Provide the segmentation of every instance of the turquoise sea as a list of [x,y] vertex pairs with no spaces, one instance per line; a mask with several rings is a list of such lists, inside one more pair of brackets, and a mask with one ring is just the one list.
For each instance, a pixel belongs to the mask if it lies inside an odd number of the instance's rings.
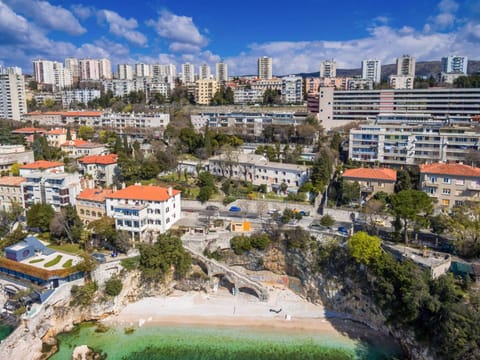
[[6,324],[0,321],[0,341],[1,341],[7,337],[12,331],[13,333],[14,328],[13,326]]
[[83,323],[71,332],[58,335],[59,351],[49,358],[53,360],[70,360],[73,349],[79,345],[86,345],[103,354],[106,359],[131,360],[217,360],[256,359],[260,360],[309,359],[341,360],[346,359],[364,359],[373,360],[403,358],[399,348],[392,343],[384,343],[373,345],[352,340],[345,336],[330,336],[323,333],[259,328],[179,325],[151,325],[138,328],[132,333],[126,335],[124,327],[113,327],[104,332],[96,332],[97,327],[96,323]]

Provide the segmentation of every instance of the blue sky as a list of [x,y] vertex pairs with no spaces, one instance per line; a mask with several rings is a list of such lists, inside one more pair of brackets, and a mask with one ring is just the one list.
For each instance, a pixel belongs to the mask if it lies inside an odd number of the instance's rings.
[[185,62],[214,64],[222,59],[228,63],[230,75],[254,74],[256,70],[256,57],[270,55],[273,59],[273,73],[279,75],[293,73],[318,71],[320,60],[335,58],[340,68],[357,68],[363,58],[378,58],[384,63],[393,63],[396,57],[405,54],[416,56],[418,60],[437,60],[448,54],[466,55],[471,59],[480,59],[480,0],[405,0],[401,1],[369,0],[358,1],[288,0],[251,0],[231,1],[209,0],[88,1],[20,0],[0,0],[0,62],[7,66],[20,65],[27,74],[32,72],[31,60],[40,58],[63,61],[65,57],[109,57],[114,68],[120,63],[174,63],[178,65]]

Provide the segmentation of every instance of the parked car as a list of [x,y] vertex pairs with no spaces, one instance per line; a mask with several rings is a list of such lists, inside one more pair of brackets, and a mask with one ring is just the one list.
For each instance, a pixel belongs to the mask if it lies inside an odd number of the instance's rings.
[[337,231],[343,235],[344,235],[348,236],[349,234],[349,232],[347,228],[343,226],[339,226],[341,227],[338,227]]
[[269,215],[273,215],[279,212],[279,210],[277,209],[269,209],[267,213]]
[[212,205],[210,205],[206,207],[206,210],[211,211],[218,211],[219,209],[219,207]]
[[240,212],[241,210],[241,208],[237,206],[231,206],[229,209],[230,212]]

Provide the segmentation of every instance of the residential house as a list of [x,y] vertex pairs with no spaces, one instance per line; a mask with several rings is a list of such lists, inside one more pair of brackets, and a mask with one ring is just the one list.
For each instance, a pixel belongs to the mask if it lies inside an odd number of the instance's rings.
[[86,189],[79,193],[76,199],[76,209],[78,214],[80,218],[84,224],[88,224],[93,221],[98,220],[103,217],[107,215],[106,211],[105,202],[106,196],[112,194],[114,190],[106,189],[102,189],[95,188],[91,189]]
[[39,160],[22,166],[20,166],[20,176],[26,176],[34,172],[52,172],[50,173],[59,172],[64,172],[64,164],[60,162],[52,161]]
[[[67,141],[67,137],[68,129],[62,128],[56,128],[51,130],[50,130],[45,133],[45,136],[49,145],[55,147],[59,147]],[[70,131],[71,139],[74,140],[76,139],[76,135],[74,131]]]
[[375,194],[379,192],[384,192],[388,194],[394,193],[394,189],[397,178],[397,171],[392,169],[384,168],[357,168],[355,169],[347,169],[342,175],[343,179],[350,182],[358,182],[360,186],[361,198],[367,200]]
[[421,190],[425,192],[430,196],[437,200],[435,204],[436,210],[450,211],[456,205],[463,205],[472,201],[480,201],[480,168],[458,163],[434,163],[419,166],[420,172],[420,182]]
[[25,164],[30,163],[34,161],[34,154],[32,150],[26,150],[24,145],[0,145],[0,171],[9,171],[12,165],[16,163],[21,164]]
[[107,151],[106,147],[102,144],[83,140],[69,140],[61,144],[62,151],[74,158],[78,158],[83,156],[98,155],[106,153]]
[[21,185],[26,179],[23,177],[3,176],[5,177],[0,177],[0,210],[5,211],[9,211],[11,208],[13,202],[21,206],[23,202],[22,197]]
[[106,197],[106,205],[107,215],[115,219],[115,225],[117,230],[125,230],[131,234],[132,240],[149,241],[154,241],[157,234],[166,232],[181,216],[181,191],[173,189],[155,186],[144,186],[136,184],[114,192]]
[[108,187],[112,185],[116,176],[118,171],[117,158],[117,154],[108,154],[106,155],[92,155],[83,157],[78,160],[79,165],[80,169],[80,173],[84,175],[89,175],[94,181],[96,186]]

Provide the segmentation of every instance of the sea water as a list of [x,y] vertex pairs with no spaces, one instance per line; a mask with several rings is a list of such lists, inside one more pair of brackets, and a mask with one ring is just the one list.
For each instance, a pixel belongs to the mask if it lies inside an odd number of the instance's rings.
[[313,331],[302,331],[259,328],[213,326],[173,325],[148,325],[135,329],[134,333],[129,333],[122,327],[111,327],[105,332],[96,332],[97,326],[93,323],[83,323],[71,332],[58,335],[59,351],[49,358],[53,360],[64,360],[71,359],[73,349],[80,345],[86,345],[103,354],[106,359],[132,360],[217,360],[256,359],[260,360],[311,359],[339,360],[348,359],[390,359],[403,357],[398,347],[391,344],[371,345],[352,340],[343,335],[330,335]]
[[14,327],[8,324],[6,324],[0,321],[0,342],[4,339],[6,338],[13,332],[14,328]]

